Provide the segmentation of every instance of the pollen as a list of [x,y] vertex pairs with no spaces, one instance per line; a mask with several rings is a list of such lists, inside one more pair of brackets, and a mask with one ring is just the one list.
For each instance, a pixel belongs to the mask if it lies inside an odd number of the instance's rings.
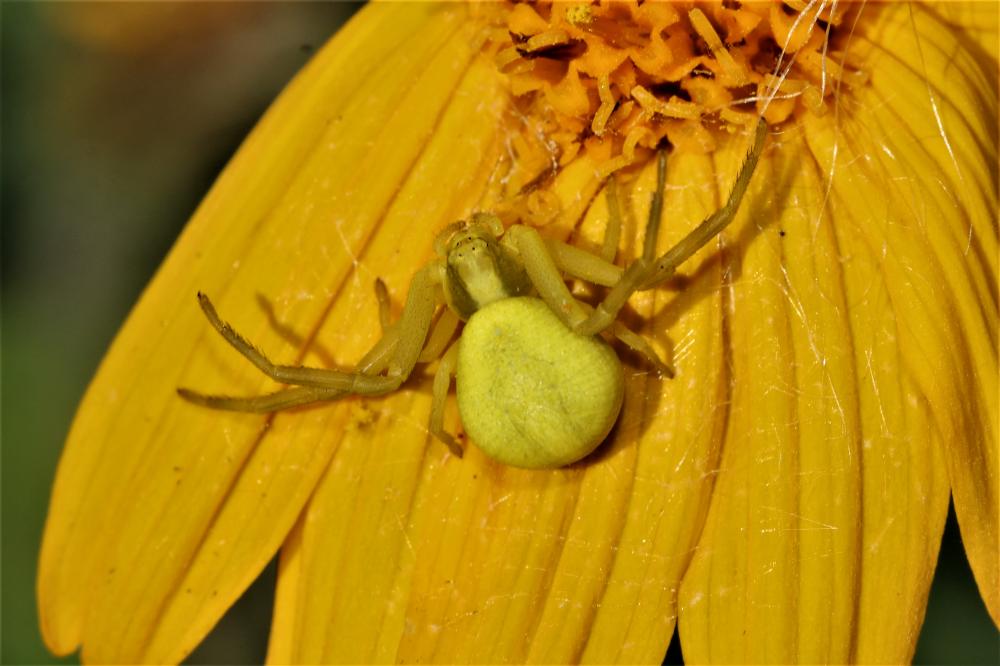
[[850,25],[849,3],[765,2],[643,2],[639,0],[602,0],[592,3],[544,1],[510,4],[494,37],[495,63],[507,77],[520,121],[530,133],[547,137],[548,160],[564,165],[583,153],[592,157],[605,175],[649,157],[649,152],[665,139],[681,151],[703,153],[714,151],[719,131],[733,132],[752,127],[761,115],[773,126],[807,113],[823,114],[839,88],[863,84],[867,75],[851,63],[837,41],[839,27]]

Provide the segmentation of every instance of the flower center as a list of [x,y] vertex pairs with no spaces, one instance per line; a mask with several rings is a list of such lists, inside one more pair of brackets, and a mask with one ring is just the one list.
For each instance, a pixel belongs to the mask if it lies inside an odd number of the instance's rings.
[[841,83],[856,85],[865,82],[865,73],[855,70],[835,40],[839,26],[851,26],[851,4],[796,0],[742,3],[731,0],[720,3],[676,2],[543,2],[511,4],[495,39],[496,63],[508,79],[522,119],[549,142],[549,152],[562,166],[581,153],[588,154],[606,174],[644,159],[665,137],[680,151],[706,153],[715,150],[717,130],[752,128],[761,114],[772,126],[804,113],[823,113]]

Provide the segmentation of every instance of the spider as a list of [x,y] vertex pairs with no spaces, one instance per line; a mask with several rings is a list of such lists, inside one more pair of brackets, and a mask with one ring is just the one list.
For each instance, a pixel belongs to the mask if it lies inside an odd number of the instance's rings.
[[[659,152],[656,190],[652,197],[642,255],[624,269],[613,264],[621,225],[614,179],[609,182],[609,222],[599,255],[558,241],[543,239],[533,227],[516,224],[505,230],[499,218],[489,213],[474,213],[469,221],[450,224],[434,239],[436,257],[414,274],[400,320],[390,323],[388,291],[380,279],[375,284],[383,335],[351,372],[275,364],[220,318],[206,294],[197,294],[204,315],[223,338],[268,377],[293,386],[255,397],[208,396],[182,387],[177,392],[188,401],[216,409],[265,413],[353,395],[382,395],[398,390],[417,364],[440,359],[433,381],[429,431],[460,458],[464,449],[443,427],[445,401],[455,376],[459,413],[466,433],[485,454],[501,463],[526,468],[555,468],[575,462],[590,454],[605,438],[616,421],[622,405],[624,388],[623,370],[617,355],[600,333],[617,338],[670,378],[675,370],[661,360],[646,340],[616,320],[631,294],[672,278],[677,268],[733,220],[756,166],[768,131],[762,118],[726,203],[662,256],[654,256],[665,188],[666,152]],[[611,288],[594,308],[573,297],[565,282],[567,276]],[[466,322],[461,335],[452,342],[460,322]]]

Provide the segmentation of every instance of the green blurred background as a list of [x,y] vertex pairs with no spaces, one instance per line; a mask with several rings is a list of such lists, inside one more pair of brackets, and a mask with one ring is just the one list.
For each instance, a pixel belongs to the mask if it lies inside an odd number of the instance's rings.
[[[37,552],[55,466],[76,405],[124,317],[212,181],[273,98],[310,56],[358,6],[350,3],[309,2],[85,3],[2,2],[1,66],[2,70],[2,188],[0,376],[2,457],[2,601],[0,621],[0,660],[5,663],[55,663],[40,641],[33,590]],[[951,517],[916,661],[924,663],[999,663],[1000,641],[970,577],[955,524]],[[259,663],[265,654],[274,575],[272,565],[189,660],[193,663]],[[667,660],[682,659],[675,645]]]

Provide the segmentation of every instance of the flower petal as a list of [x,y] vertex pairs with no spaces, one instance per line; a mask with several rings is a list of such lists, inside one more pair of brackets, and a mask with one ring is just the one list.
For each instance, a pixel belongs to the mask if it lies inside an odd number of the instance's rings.
[[[265,387],[258,373],[224,346],[198,311],[193,294],[202,289],[213,295],[227,317],[252,304],[258,288],[272,297],[279,320],[297,330],[310,331],[325,314],[329,295],[340,290],[367,238],[395,193],[395,185],[412,164],[465,65],[459,59],[421,79],[420,73],[461,25],[461,15],[429,4],[371,8],[316,58],[274,106],[213,189],[126,324],[84,399],[59,469],[41,557],[39,595],[44,636],[53,651],[66,654],[82,642],[86,661],[180,660],[260,570],[286,534],[336,443],[336,424],[349,416],[343,410],[320,410],[274,421],[271,431],[265,418],[206,411],[181,402],[173,392],[179,384],[210,388],[221,367],[229,378],[215,381],[215,387],[243,386],[249,394]],[[296,354],[259,312],[235,320],[241,330],[282,361]],[[411,69],[383,56],[401,46],[412,50]],[[364,339],[359,335],[337,352],[360,355]],[[212,563],[216,552],[230,557],[224,568]],[[378,187],[367,185],[373,171],[380,174]],[[275,436],[286,429],[296,437]]]
[[927,399],[943,442],[953,498],[967,553],[981,593],[995,623],[1000,624],[1000,566],[997,561],[1000,458],[998,451],[1000,404],[997,349],[998,317],[997,291],[998,251],[996,168],[997,154],[996,42],[989,66],[965,46],[962,37],[930,11],[917,6],[884,14],[880,23],[867,25],[861,42],[867,42],[874,100],[892,97],[894,104],[871,103],[856,125],[846,126],[848,145],[858,146],[875,134],[881,146],[871,157],[874,168],[886,178],[879,195],[899,201],[899,207],[889,209],[888,224],[863,227],[871,239],[888,250],[885,260],[887,282],[900,320],[900,345],[907,365]]
[[981,49],[974,57],[982,55],[985,60],[979,64],[985,74],[996,70],[998,55],[998,36],[1000,36],[1000,16],[991,3],[968,0],[961,2],[925,2],[922,9],[936,14],[951,27],[962,33],[963,46],[970,47],[969,39]]
[[[815,155],[832,154],[836,145],[839,163],[829,196],[829,207],[837,212],[837,242],[845,262],[844,281],[851,305],[850,318],[861,402],[863,502],[859,600],[854,629],[853,661],[864,663],[897,663],[910,661],[922,622],[948,504],[948,484],[940,438],[935,432],[926,397],[922,394],[900,351],[900,314],[894,306],[892,283],[885,276],[886,247],[881,243],[870,240],[866,232],[873,226],[884,226],[887,206],[884,200],[885,173],[859,169],[850,175],[845,165],[858,155],[846,142],[847,130],[822,121],[807,124],[807,132]],[[872,145],[866,141],[857,150],[870,155]],[[832,164],[821,158],[822,167],[828,174]]]
[[[730,331],[733,380],[729,421],[719,472],[705,529],[681,590],[681,634],[686,660],[722,662],[847,662],[858,572],[860,496],[860,420],[857,384],[839,257],[831,220],[823,210],[822,173],[805,158],[802,135],[790,131],[765,155],[745,206],[728,236],[735,239]],[[730,174],[734,156],[730,152],[719,171]]]
[[[839,113],[808,118],[801,129],[788,131],[770,158],[774,191],[791,193],[774,204],[781,243],[763,221],[759,238],[744,238],[742,275],[734,287],[733,333],[734,375],[733,415],[704,536],[682,587],[681,628],[685,657],[697,661],[900,663],[911,659],[922,620],[947,507],[949,474],[957,506],[963,505],[967,548],[988,606],[996,594],[996,284],[995,152],[987,134],[997,107],[973,88],[984,79],[949,29],[919,7],[902,4],[877,7],[859,21],[848,52],[871,77],[871,87],[841,94]],[[815,425],[841,425],[824,435]],[[791,250],[803,233],[811,242]],[[792,357],[773,361],[782,348]]]

